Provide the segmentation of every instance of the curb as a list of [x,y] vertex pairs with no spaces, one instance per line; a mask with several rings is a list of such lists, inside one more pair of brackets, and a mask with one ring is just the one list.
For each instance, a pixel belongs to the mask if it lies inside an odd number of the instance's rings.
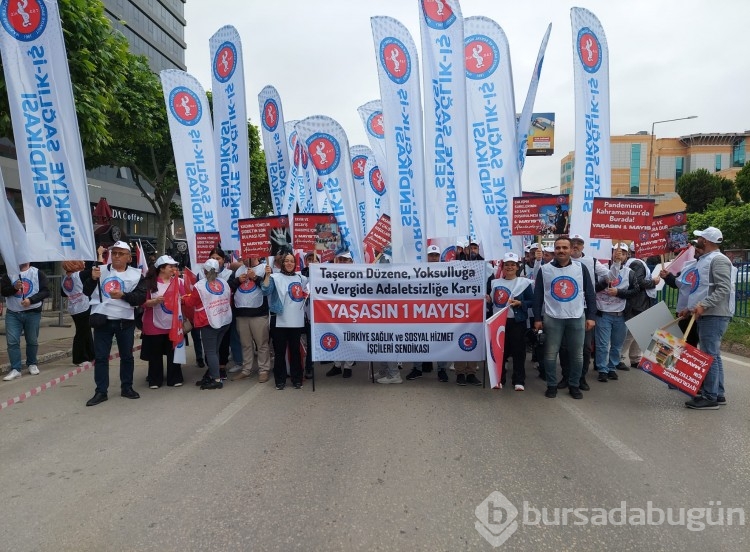
[[[38,355],[37,360],[38,364],[42,364],[54,361],[71,355],[70,351],[57,350]],[[6,363],[1,365],[0,366],[0,373],[6,373],[10,369],[11,363]]]

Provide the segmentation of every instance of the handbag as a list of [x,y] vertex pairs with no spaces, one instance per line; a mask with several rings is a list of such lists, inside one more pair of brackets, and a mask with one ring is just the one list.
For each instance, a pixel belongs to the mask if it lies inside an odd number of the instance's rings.
[[184,320],[183,318],[183,333],[186,334],[193,330],[193,325],[189,319],[185,318]]

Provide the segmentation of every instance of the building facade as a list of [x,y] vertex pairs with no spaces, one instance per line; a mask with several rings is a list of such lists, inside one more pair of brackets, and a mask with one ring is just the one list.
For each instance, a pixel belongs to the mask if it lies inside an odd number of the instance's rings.
[[[675,191],[676,181],[684,174],[702,168],[733,180],[738,172],[750,158],[750,132],[721,134],[696,134],[675,138],[653,138],[653,159],[649,159],[652,136],[645,131],[636,134],[611,137],[611,196],[616,197],[652,196],[656,201],[656,215],[684,210],[685,205]],[[561,160],[560,193],[573,193],[575,153],[571,152]],[[651,164],[651,176],[649,189],[649,160]]]

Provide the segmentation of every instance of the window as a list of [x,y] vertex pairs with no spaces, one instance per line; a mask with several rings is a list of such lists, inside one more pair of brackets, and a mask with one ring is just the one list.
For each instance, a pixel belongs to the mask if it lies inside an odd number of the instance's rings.
[[745,139],[743,139],[737,143],[733,146],[732,159],[732,167],[743,167],[745,164]]
[[683,175],[684,169],[684,157],[676,157],[675,160],[675,180],[677,181]]
[[641,144],[631,144],[630,169],[630,194],[639,194],[640,190],[640,166]]
[[717,172],[721,171],[722,166],[721,168],[722,163],[721,160],[721,156],[722,155],[719,154],[715,155],[715,171]]

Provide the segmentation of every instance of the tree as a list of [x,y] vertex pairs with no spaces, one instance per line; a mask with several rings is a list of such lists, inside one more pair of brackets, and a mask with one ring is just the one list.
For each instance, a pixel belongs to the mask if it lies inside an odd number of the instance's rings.
[[740,196],[745,203],[750,203],[750,162],[747,162],[737,174],[735,178],[735,184],[738,190]]
[[[123,78],[120,68],[125,63],[129,50],[127,40],[119,33],[113,32],[110,21],[105,17],[102,2],[87,0],[59,0],[59,7],[83,149],[85,157],[98,154],[113,141],[109,128],[109,116],[121,108],[115,97],[115,91],[120,88]],[[12,131],[6,85],[4,75],[0,72],[0,136],[12,136]]]
[[700,169],[682,175],[676,185],[676,190],[686,205],[687,213],[702,213],[715,199],[724,198],[727,204],[737,203],[737,192],[734,182],[726,178],[709,173],[706,169]]
[[722,231],[723,239],[722,248],[726,249],[737,248],[750,248],[750,203],[745,203],[741,205],[734,205],[724,206],[721,200],[709,206],[704,213],[692,213],[688,218],[688,225],[689,235],[692,236],[693,230],[704,229],[709,226],[717,227]]

